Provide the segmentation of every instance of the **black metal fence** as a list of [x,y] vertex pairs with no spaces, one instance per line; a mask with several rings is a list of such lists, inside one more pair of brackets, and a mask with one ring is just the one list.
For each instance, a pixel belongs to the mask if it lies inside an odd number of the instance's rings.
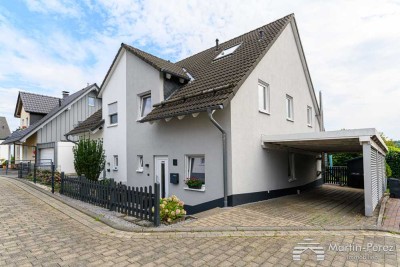
[[343,186],[347,186],[348,184],[348,176],[347,167],[345,166],[335,166],[331,167],[326,167],[324,173],[324,183],[329,184],[337,184]]
[[93,181],[89,180],[84,177],[77,177],[67,176],[63,173],[61,173],[61,184],[60,193],[73,198],[89,203],[132,216],[144,220],[152,221],[156,227],[160,225],[159,207],[160,197],[160,185],[156,183],[154,187],[150,186],[146,187],[132,187],[117,183],[113,180],[97,181]]

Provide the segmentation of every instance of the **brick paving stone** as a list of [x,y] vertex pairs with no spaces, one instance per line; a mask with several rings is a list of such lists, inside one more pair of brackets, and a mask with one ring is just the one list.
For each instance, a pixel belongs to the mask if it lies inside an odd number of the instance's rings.
[[[273,266],[333,266],[354,266],[354,262],[347,260],[347,253],[327,250],[328,243],[344,244],[348,243],[365,244],[370,241],[376,244],[396,244],[398,249],[392,254],[378,254],[382,257],[376,262],[364,262],[370,265],[378,266],[389,265],[397,266],[400,252],[400,238],[394,234],[368,231],[342,231],[338,232],[318,231],[278,231],[264,232],[260,231],[220,232],[187,233],[183,232],[178,235],[167,233],[143,234],[124,232],[112,229],[34,189],[15,181],[0,177],[0,265],[66,266],[233,266]],[[326,261],[316,262],[314,255],[305,253],[299,262],[292,261],[292,249],[306,237],[311,238],[320,243],[326,249]],[[338,205],[327,205],[333,210],[339,210]],[[326,203],[320,203],[318,207],[323,208]],[[298,214],[297,218],[307,218]],[[355,261],[355,265],[364,263]]]

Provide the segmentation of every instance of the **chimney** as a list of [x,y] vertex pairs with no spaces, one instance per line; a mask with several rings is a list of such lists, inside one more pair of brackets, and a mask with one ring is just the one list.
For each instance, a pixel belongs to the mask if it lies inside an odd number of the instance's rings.
[[219,41],[220,40],[216,39],[216,51],[220,50],[219,49]]
[[64,99],[69,96],[69,92],[67,91],[62,91],[62,93],[63,99]]

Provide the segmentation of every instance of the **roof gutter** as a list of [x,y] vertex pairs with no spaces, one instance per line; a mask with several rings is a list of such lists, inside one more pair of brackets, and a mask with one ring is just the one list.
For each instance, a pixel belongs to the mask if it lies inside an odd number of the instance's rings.
[[207,110],[208,116],[210,120],[222,134],[223,156],[223,173],[224,193],[224,207],[228,207],[228,177],[227,156],[227,136],[226,132],[222,127],[213,117],[213,112],[218,109],[223,109],[223,105],[221,105],[214,109],[209,109]]

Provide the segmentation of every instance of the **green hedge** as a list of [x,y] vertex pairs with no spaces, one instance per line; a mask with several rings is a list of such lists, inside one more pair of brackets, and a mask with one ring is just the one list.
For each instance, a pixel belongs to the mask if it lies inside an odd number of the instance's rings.
[[387,155],[386,156],[386,161],[388,165],[389,165],[392,172],[392,173],[391,177],[400,178],[400,148],[393,147],[389,147],[389,151]]

